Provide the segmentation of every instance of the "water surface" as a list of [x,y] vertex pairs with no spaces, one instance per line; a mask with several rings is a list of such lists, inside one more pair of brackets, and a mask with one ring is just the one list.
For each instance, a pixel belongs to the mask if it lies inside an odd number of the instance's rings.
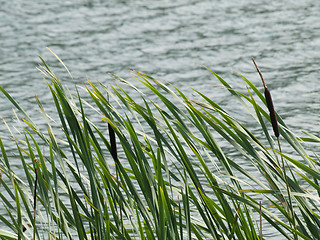
[[[111,72],[126,78],[130,78],[129,69],[139,70],[161,80],[170,81],[188,92],[188,85],[196,88],[237,114],[239,118],[247,118],[230,99],[228,92],[216,86],[218,82],[210,73],[202,68],[202,63],[218,73],[241,91],[246,92],[245,86],[235,72],[240,72],[257,85],[263,87],[251,61],[251,56],[255,58],[263,73],[273,97],[277,111],[282,115],[288,125],[298,133],[303,129],[317,134],[319,130],[319,105],[320,15],[320,2],[308,0],[302,1],[261,1],[255,2],[247,0],[237,1],[152,1],[148,0],[134,1],[83,1],[51,1],[41,0],[30,1],[14,0],[0,2],[0,84],[6,88],[36,120],[42,121],[41,116],[36,111],[34,94],[41,99],[46,108],[53,111],[46,85],[36,67],[40,62],[37,55],[42,56],[55,70],[63,82],[81,84],[87,76],[90,80],[98,80],[108,83],[113,81],[106,73]],[[10,103],[0,94],[0,114],[11,124],[13,115]],[[74,78],[70,78],[46,47],[52,49],[64,62],[69,68]],[[0,134],[6,140],[9,136],[3,125],[0,125]]]

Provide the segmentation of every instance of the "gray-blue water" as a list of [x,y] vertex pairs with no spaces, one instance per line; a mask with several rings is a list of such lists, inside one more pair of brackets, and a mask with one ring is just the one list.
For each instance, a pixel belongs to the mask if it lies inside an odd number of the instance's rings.
[[[52,49],[70,69],[76,83],[86,82],[86,78],[107,82],[112,80],[106,73],[111,72],[126,78],[130,78],[129,68],[150,74],[157,79],[171,81],[185,90],[187,85],[197,88],[223,105],[227,105],[229,101],[229,94],[223,90],[216,91],[217,80],[207,71],[202,68],[202,63],[215,71],[235,86],[246,91],[244,84],[234,72],[240,72],[260,87],[261,81],[251,61],[251,56],[255,58],[263,73],[273,97],[276,108],[289,126],[298,133],[303,129],[317,134],[319,130],[319,96],[320,24],[320,1],[309,0],[259,1],[242,0],[220,1],[197,0],[189,1],[119,1],[115,0],[103,1],[80,0],[68,1],[55,1],[41,0],[29,1],[15,0],[11,1],[0,1],[0,84],[15,97],[28,112],[36,118],[42,116],[34,112],[36,108],[34,95],[38,96],[45,104],[50,98],[46,85],[36,67],[39,62],[38,55],[42,56],[56,71],[63,81],[71,80],[55,58],[45,47]],[[10,122],[13,107],[0,94],[0,115]],[[1,123],[0,130],[1,137],[5,135],[5,127]],[[232,110],[236,106],[228,106]]]

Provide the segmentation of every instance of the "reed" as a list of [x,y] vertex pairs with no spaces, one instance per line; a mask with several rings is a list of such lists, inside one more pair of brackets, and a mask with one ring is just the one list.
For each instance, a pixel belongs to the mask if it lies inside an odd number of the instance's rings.
[[[309,133],[304,137],[297,136],[290,130],[281,117],[274,110],[269,90],[264,96],[247,78],[241,76],[248,88],[249,95],[232,88],[228,82],[209,69],[221,84],[248,110],[248,118],[253,116],[262,131],[255,136],[246,122],[239,121],[204,93],[195,90],[188,96],[173,85],[159,81],[141,72],[136,72],[136,83],[114,76],[115,83],[107,86],[101,82],[94,84],[88,80],[88,86],[79,86],[85,91],[71,96],[45,61],[41,59],[43,65],[40,69],[46,81],[53,100],[60,123],[59,128],[53,127],[53,122],[38,98],[39,110],[46,122],[46,129],[42,130],[1,85],[0,90],[17,111],[25,131],[21,134],[12,132],[16,153],[14,157],[9,155],[0,137],[1,159],[0,198],[2,202],[0,218],[0,239],[270,239],[274,237],[285,239],[320,239],[319,200],[319,166],[317,155],[308,149],[308,143],[319,144],[320,139]],[[280,137],[278,122],[281,127],[281,141],[291,147],[291,151],[285,152],[276,149],[267,129],[266,121],[274,121],[273,128],[276,138]],[[269,114],[254,98],[259,98],[268,105]],[[23,171],[16,172],[12,166],[17,161],[21,164]],[[101,116],[100,120],[90,119],[92,110]],[[255,173],[248,172],[247,167],[255,169]],[[282,158],[282,169],[278,163],[278,158]],[[225,146],[232,148],[232,155]],[[136,95],[132,97],[132,89]]]

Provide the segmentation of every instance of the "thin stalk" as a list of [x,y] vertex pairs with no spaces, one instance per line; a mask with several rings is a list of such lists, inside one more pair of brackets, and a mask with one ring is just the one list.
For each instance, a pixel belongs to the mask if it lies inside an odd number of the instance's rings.
[[[286,172],[285,164],[283,156],[281,155],[282,166],[283,170],[283,176],[285,180],[287,191],[289,202],[290,213],[291,219],[293,222],[294,229],[297,230],[296,221],[294,215],[293,205],[292,202],[290,190],[289,186],[288,179]],[[279,150],[279,152],[282,153],[281,147],[280,140],[278,137],[277,139]],[[298,239],[297,236],[296,232],[294,232],[294,239]],[[290,220],[290,226],[292,225]]]
[[33,239],[35,240],[36,224],[35,226],[36,222],[36,205],[37,201],[36,200],[37,184],[38,178],[37,167],[36,165],[37,159],[34,159],[35,163],[34,165],[35,169],[35,175],[34,192],[34,203],[33,208],[34,212],[33,219]]
[[260,217],[260,240],[264,239],[263,238],[262,231],[262,211],[261,200],[260,202],[259,211],[260,215],[259,213]]

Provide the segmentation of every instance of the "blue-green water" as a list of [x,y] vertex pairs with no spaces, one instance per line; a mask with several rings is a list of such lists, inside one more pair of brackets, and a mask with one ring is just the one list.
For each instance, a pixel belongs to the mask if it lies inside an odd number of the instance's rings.
[[[37,121],[36,107],[34,95],[38,96],[45,104],[50,98],[46,85],[36,67],[40,62],[37,56],[41,55],[57,72],[64,82],[72,81],[55,58],[45,47],[52,49],[64,62],[69,68],[77,84],[84,82],[87,78],[111,83],[111,79],[106,73],[111,72],[126,78],[130,78],[129,68],[145,72],[159,79],[170,81],[184,89],[190,86],[197,88],[223,105],[229,104],[229,93],[216,87],[217,82],[212,75],[201,67],[202,63],[220,74],[245,93],[245,86],[235,72],[240,72],[257,85],[261,86],[260,79],[251,61],[251,56],[255,58],[263,73],[273,97],[277,111],[282,115],[288,125],[298,132],[304,129],[317,134],[319,130],[320,90],[319,84],[320,36],[320,2],[308,0],[304,1],[205,1],[146,1],[89,1],[49,1],[41,0],[29,1],[15,0],[0,2],[0,82],[22,105]],[[4,97],[0,94],[0,114],[11,124],[12,107]],[[0,125],[0,134],[6,138],[5,127]],[[234,105],[228,107],[235,112]],[[50,109],[49,103],[46,107]]]
[[[219,73],[225,78],[233,80],[235,86],[243,84],[234,76],[233,71],[240,72],[255,83],[260,84],[260,80],[251,62],[251,56],[255,58],[263,72],[276,104],[277,109],[287,120],[288,124],[298,128],[302,127],[317,131],[319,103],[319,73],[320,39],[320,1],[261,1],[254,3],[246,1],[105,1],[44,1],[1,1],[0,16],[0,83],[28,108],[32,111],[35,93],[44,101],[48,96],[44,82],[36,68],[39,62],[38,55],[42,55],[52,66],[58,66],[57,62],[45,47],[50,48],[59,55],[70,69],[77,83],[85,82],[85,75],[91,80],[108,80],[107,72],[112,72],[124,77],[129,76],[128,69],[134,69],[146,72],[157,78],[183,84],[196,86],[210,95],[210,90],[217,82],[200,66],[204,64]],[[11,110],[1,96],[0,101],[0,114],[6,116]],[[216,97],[221,99],[228,94],[224,92]]]

